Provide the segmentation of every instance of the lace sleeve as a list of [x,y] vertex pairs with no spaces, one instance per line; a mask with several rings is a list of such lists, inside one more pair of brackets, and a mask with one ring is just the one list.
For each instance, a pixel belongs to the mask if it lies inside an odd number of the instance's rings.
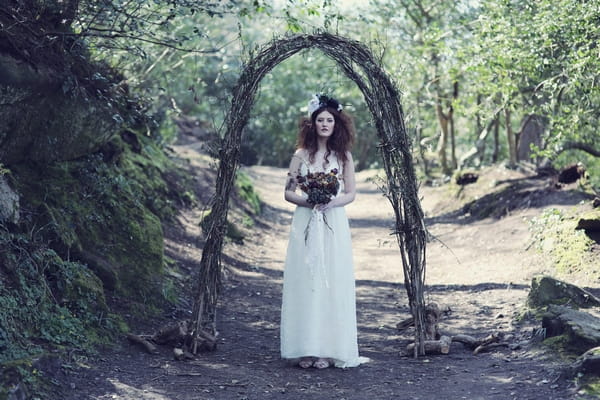
[[297,178],[301,173],[301,166],[304,161],[297,151],[292,158],[289,169],[287,175],[285,190],[288,191],[295,191],[297,184]]

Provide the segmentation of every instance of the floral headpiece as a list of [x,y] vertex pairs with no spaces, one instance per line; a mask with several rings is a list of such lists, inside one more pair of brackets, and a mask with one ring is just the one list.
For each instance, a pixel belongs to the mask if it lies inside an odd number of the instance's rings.
[[321,108],[328,107],[334,108],[339,112],[341,112],[343,108],[341,104],[335,99],[323,94],[315,94],[308,104],[308,113],[310,117],[315,111]]

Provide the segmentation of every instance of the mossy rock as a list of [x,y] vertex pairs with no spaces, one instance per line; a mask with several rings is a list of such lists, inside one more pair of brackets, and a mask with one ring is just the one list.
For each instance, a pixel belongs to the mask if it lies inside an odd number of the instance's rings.
[[101,280],[87,268],[77,268],[74,276],[65,289],[63,295],[63,302],[67,304],[70,310],[81,313],[90,313],[94,315],[107,315],[109,310],[106,301],[103,285]]
[[533,278],[531,285],[531,289],[528,296],[527,303],[530,307],[544,307],[553,304],[572,304],[583,308],[596,307],[600,306],[600,300],[590,293],[583,289],[571,284],[553,278],[548,276],[538,276]]
[[600,346],[600,317],[598,313],[579,311],[565,306],[555,305],[550,305],[542,320],[542,325],[549,337],[564,335],[570,348],[578,351],[579,354],[591,348]]
[[[23,205],[37,216],[37,220],[31,223],[43,227],[37,232],[47,240],[53,242],[59,253],[69,254],[87,264],[98,276],[106,287],[130,298],[140,300],[160,298],[160,290],[157,286],[163,271],[164,258],[162,225],[160,220],[146,205],[145,198],[160,197],[160,193],[152,196],[140,188],[140,180],[124,174],[124,170],[117,165],[105,162],[101,154],[96,154],[74,161],[37,166],[31,163],[14,165],[12,176],[21,195]],[[138,175],[145,175],[144,169],[138,166]]]
[[0,107],[0,120],[4,122],[0,126],[0,163],[11,164],[22,162],[50,162],[71,159],[82,156],[96,150],[117,132],[122,118],[117,110],[103,98],[99,98],[75,96],[71,93],[66,94],[60,89],[40,95],[37,90],[0,85],[0,102],[11,106]]

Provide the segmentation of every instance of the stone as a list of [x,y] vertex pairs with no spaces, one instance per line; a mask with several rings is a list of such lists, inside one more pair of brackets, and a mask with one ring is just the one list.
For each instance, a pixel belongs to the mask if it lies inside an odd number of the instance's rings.
[[17,224],[19,220],[19,196],[8,184],[4,176],[0,175],[0,222],[9,222]]
[[547,276],[538,276],[533,278],[530,292],[528,296],[527,303],[530,307],[543,307],[552,304],[571,304],[581,308],[600,307],[600,300],[592,294],[585,290],[569,283]]
[[547,337],[565,335],[570,345],[576,348],[587,350],[591,348],[600,346],[600,314],[599,309],[582,311],[559,305],[550,305],[542,320],[542,327],[546,329]]
[[576,225],[576,229],[582,229],[588,231],[600,231],[600,210],[595,210],[586,213],[580,216]]

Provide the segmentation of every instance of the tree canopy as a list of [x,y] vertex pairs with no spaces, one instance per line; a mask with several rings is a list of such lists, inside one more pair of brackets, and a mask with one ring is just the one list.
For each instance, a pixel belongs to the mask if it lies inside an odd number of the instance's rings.
[[[291,0],[274,2],[239,0],[198,2],[186,0],[125,1],[55,1],[11,0],[0,6],[4,16],[0,32],[2,52],[35,65],[45,64],[43,48],[61,46],[70,57],[71,65],[64,74],[77,73],[76,62],[81,52],[118,72],[116,79],[103,70],[90,71],[89,81],[126,84],[131,93],[147,102],[142,112],[155,121],[154,133],[167,142],[174,140],[176,127],[172,119],[183,116],[195,118],[208,129],[221,135],[231,91],[245,63],[259,45],[287,33],[328,31],[367,43],[402,89],[416,158],[426,173],[450,173],[457,168],[506,160],[510,166],[518,160],[517,147],[526,146],[527,161],[551,161],[558,166],[582,160],[591,172],[599,169],[596,125],[599,113],[599,37],[600,7],[594,2],[571,0],[542,0],[528,5],[514,0],[487,0],[446,3],[432,0],[398,1]],[[322,91],[333,93],[354,114],[359,134],[355,150],[358,169],[379,166],[374,125],[359,92],[331,60],[318,52],[307,51],[282,63],[265,78],[244,139],[243,162],[285,166],[295,145],[296,124],[313,92]],[[541,137],[532,144],[519,142],[526,125],[534,120],[541,126]],[[33,42],[20,39],[27,30],[35,33]],[[81,84],[64,79],[63,91]],[[472,147],[477,147],[477,157],[467,156]]]

